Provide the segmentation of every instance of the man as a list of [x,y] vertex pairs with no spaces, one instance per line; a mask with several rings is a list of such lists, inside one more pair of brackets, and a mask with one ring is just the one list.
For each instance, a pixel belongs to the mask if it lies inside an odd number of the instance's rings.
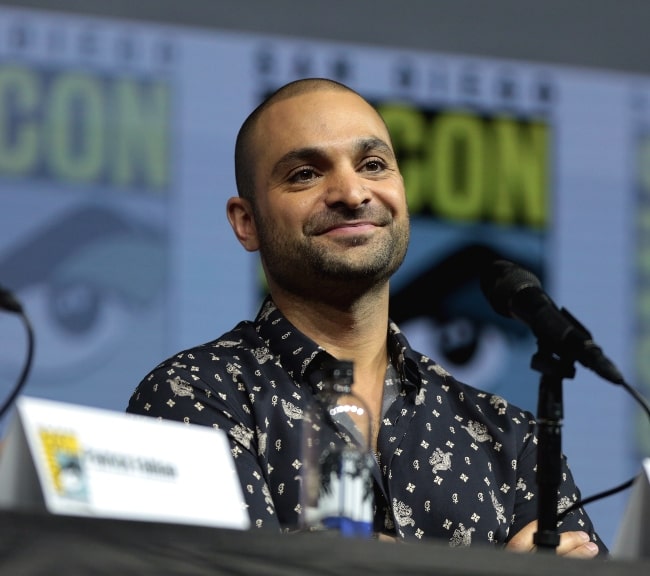
[[[386,126],[374,108],[350,88],[324,79],[307,79],[288,84],[269,97],[247,118],[236,140],[235,163],[239,196],[227,201],[227,215],[236,237],[247,251],[259,251],[270,293],[255,322],[244,322],[215,341],[178,354],[157,367],[134,391],[128,411],[220,428],[227,432],[254,526],[290,530],[299,525],[300,443],[298,427],[304,409],[316,390],[313,378],[324,361],[333,357],[354,361],[355,392],[366,401],[374,418],[369,440],[378,460],[376,532],[404,539],[444,539],[454,546],[476,542],[502,544],[513,550],[532,550],[536,516],[534,424],[530,415],[495,397],[457,382],[433,361],[413,351],[395,325],[389,323],[389,279],[402,263],[409,241],[409,222],[404,186]],[[589,558],[605,550],[583,509],[565,517],[558,554]],[[567,469],[558,499],[563,508],[580,497]]]

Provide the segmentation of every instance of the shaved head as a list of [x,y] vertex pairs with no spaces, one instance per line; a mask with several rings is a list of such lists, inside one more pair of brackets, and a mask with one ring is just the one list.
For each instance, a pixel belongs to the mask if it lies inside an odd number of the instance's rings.
[[265,99],[245,120],[238,134],[235,147],[235,168],[236,182],[239,196],[248,200],[254,205],[254,192],[255,188],[254,167],[256,154],[255,145],[255,129],[264,112],[275,103],[308,93],[331,91],[354,93],[361,98],[357,92],[339,82],[322,78],[309,78],[295,81],[281,87]]

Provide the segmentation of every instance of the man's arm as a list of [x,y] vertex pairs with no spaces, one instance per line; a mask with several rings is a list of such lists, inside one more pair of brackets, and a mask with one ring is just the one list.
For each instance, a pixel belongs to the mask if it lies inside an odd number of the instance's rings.
[[[254,423],[241,407],[248,399],[238,393],[235,386],[225,385],[218,391],[199,378],[186,366],[164,364],[148,375],[137,387],[129,402],[127,412],[137,414],[218,428],[224,431],[227,435],[253,527],[276,530],[281,529],[257,454],[257,441]],[[209,480],[197,479],[197,490],[205,490],[206,498],[219,497],[210,493]],[[231,378],[225,373],[221,382],[228,382]]]

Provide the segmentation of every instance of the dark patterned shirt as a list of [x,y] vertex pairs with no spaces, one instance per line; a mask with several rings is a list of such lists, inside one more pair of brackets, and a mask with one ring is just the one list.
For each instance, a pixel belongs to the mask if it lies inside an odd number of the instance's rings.
[[[503,399],[458,382],[436,363],[413,350],[393,322],[387,327],[391,370],[387,371],[383,416],[377,440],[376,499],[375,529],[407,539],[444,539],[454,546],[481,543],[505,543],[510,535],[537,518],[535,423],[531,414],[513,406]],[[310,377],[330,355],[291,324],[268,298],[254,322],[245,321],[218,339],[180,353],[159,365],[140,383],[129,402],[129,412],[220,428],[227,432],[253,527],[291,530],[299,526],[301,462],[300,426],[303,412],[317,391]],[[585,530],[598,542],[587,514],[581,509],[568,515],[560,525],[560,531]],[[564,460],[563,479],[559,496],[559,511],[564,510],[580,496]],[[340,434],[335,441],[345,442]]]

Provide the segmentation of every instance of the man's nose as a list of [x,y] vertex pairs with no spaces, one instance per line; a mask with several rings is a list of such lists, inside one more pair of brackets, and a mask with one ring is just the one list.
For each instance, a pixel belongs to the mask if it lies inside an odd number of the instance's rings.
[[370,201],[371,193],[364,179],[354,169],[344,169],[332,174],[328,185],[326,202],[330,205],[342,204],[350,208],[357,208]]

